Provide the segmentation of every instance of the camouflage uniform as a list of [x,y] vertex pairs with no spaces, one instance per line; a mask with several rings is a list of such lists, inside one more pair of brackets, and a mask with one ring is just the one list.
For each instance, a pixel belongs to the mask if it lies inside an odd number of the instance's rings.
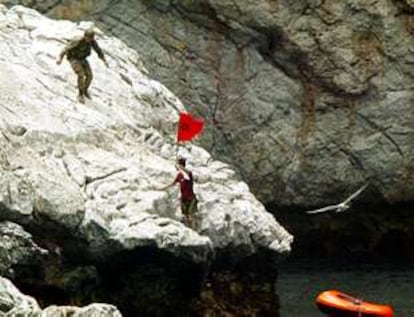
[[88,43],[83,37],[79,39],[73,40],[65,47],[61,53],[61,58],[65,55],[70,63],[72,68],[78,77],[78,82],[79,96],[84,96],[89,97],[88,90],[92,80],[93,76],[91,68],[86,58],[90,55],[92,48],[97,53],[99,58],[105,62],[105,57],[101,49],[97,43],[94,39]]

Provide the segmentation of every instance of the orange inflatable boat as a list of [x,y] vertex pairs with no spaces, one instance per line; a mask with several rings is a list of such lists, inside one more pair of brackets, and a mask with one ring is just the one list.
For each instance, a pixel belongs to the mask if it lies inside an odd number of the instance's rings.
[[318,295],[315,301],[320,311],[330,316],[341,317],[393,317],[393,311],[391,307],[387,305],[383,305],[366,302],[335,290],[327,290]]

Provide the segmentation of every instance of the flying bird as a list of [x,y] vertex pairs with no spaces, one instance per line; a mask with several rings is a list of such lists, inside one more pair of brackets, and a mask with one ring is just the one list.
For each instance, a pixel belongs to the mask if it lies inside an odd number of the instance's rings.
[[315,214],[324,212],[332,210],[335,210],[336,214],[344,211],[350,208],[350,204],[351,200],[358,196],[368,185],[368,183],[367,183],[364,185],[342,202],[338,204],[334,205],[327,206],[319,209],[308,211],[305,212],[308,214]]

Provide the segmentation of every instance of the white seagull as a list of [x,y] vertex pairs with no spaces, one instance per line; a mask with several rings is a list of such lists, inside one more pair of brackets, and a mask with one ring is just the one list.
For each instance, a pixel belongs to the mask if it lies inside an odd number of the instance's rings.
[[305,212],[308,214],[313,214],[320,213],[332,210],[335,210],[336,214],[344,211],[350,208],[349,204],[351,200],[358,196],[368,185],[368,183],[367,183],[364,185],[342,202],[338,204],[334,205],[327,206],[319,209],[308,211]]

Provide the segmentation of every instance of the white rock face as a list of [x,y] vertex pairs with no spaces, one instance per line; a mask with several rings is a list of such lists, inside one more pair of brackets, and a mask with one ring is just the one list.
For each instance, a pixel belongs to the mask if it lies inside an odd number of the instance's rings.
[[210,153],[237,168],[254,193],[263,201],[278,206],[306,209],[336,203],[369,181],[371,193],[367,191],[359,199],[367,203],[377,203],[379,198],[390,203],[407,202],[414,200],[413,94],[414,80],[414,35],[413,0],[383,1],[351,0],[334,1],[250,0],[200,0],[194,1],[172,0],[77,0],[2,0],[6,3],[31,5],[52,17],[74,19],[92,19],[109,33],[123,40],[140,54],[151,74],[187,103],[190,110],[202,114],[212,122],[200,140]]
[[[8,212],[8,219],[21,223],[41,223],[45,219],[67,229],[75,236],[89,241],[91,255],[100,255],[143,246],[153,246],[199,262],[209,259],[213,248],[240,248],[246,250],[245,255],[256,252],[258,248],[271,249],[280,253],[289,252],[292,237],[265,209],[250,192],[246,184],[238,180],[234,173],[227,165],[215,160],[203,149],[192,145],[177,147],[174,141],[178,112],[184,110],[182,103],[166,88],[150,78],[138,55],[119,40],[103,35],[98,36],[97,40],[107,57],[110,67],[106,68],[93,52],[89,60],[95,76],[90,91],[92,99],[81,105],[77,101],[76,77],[66,61],[60,67],[54,62],[67,40],[82,33],[90,24],[84,22],[77,24],[67,21],[55,21],[42,16],[33,10],[18,6],[8,10],[0,4],[0,206]],[[185,156],[197,180],[195,190],[199,200],[199,212],[196,216],[197,232],[188,228],[181,223],[177,188],[166,191],[156,190],[172,181],[175,176],[174,162],[177,155]]]

